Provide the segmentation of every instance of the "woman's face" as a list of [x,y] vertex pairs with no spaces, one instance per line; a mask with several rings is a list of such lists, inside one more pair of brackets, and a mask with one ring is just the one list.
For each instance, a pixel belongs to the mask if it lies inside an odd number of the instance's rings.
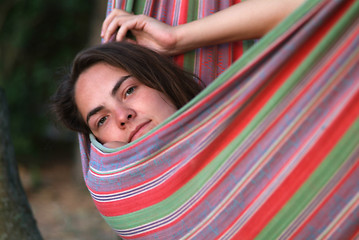
[[79,77],[75,86],[75,100],[81,115],[93,133],[101,143],[106,143],[116,141],[127,143],[134,141],[152,129],[173,114],[177,109],[169,98],[164,94],[156,90],[146,86],[123,70],[103,63],[98,63],[83,72]]

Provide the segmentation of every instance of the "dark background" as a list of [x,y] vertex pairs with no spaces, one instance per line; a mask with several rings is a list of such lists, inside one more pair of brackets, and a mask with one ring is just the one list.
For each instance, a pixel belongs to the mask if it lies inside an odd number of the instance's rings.
[[77,52],[91,45],[100,43],[100,26],[105,17],[107,1],[101,0],[34,0],[30,1],[22,0],[0,0],[0,87],[4,88],[10,112],[10,131],[21,178],[23,184],[39,227],[44,239],[116,239],[112,231],[102,219],[96,209],[84,184],[78,155],[76,134],[68,131],[58,124],[49,110],[49,99],[54,92],[58,81],[67,70]]

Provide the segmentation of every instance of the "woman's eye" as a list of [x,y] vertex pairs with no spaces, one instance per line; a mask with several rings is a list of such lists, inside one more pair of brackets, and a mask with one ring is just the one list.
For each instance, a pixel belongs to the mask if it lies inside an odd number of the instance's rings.
[[107,117],[103,117],[98,121],[97,126],[98,127],[100,127],[104,124],[108,117],[106,116]]
[[136,87],[130,87],[130,89],[129,87],[125,93],[126,98],[127,96],[132,94],[135,90]]

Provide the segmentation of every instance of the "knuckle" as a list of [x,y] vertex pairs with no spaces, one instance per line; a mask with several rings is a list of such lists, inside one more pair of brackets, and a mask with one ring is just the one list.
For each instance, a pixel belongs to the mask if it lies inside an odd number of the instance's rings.
[[144,20],[148,17],[147,16],[143,14],[139,14],[141,15],[138,15],[139,20]]

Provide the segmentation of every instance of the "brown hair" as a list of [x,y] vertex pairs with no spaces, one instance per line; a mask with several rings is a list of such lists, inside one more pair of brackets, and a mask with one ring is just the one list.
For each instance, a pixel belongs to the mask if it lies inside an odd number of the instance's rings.
[[90,129],[82,118],[76,105],[75,98],[75,85],[81,73],[95,64],[102,62],[124,70],[144,84],[165,94],[170,98],[175,106],[179,109],[200,92],[203,87],[202,82],[195,76],[183,70],[176,65],[169,59],[149,49],[136,45],[124,42],[114,42],[96,46],[83,51],[76,56],[72,65],[72,70],[62,81],[52,99],[52,107],[58,119],[68,128],[75,131],[86,134],[90,133]]

